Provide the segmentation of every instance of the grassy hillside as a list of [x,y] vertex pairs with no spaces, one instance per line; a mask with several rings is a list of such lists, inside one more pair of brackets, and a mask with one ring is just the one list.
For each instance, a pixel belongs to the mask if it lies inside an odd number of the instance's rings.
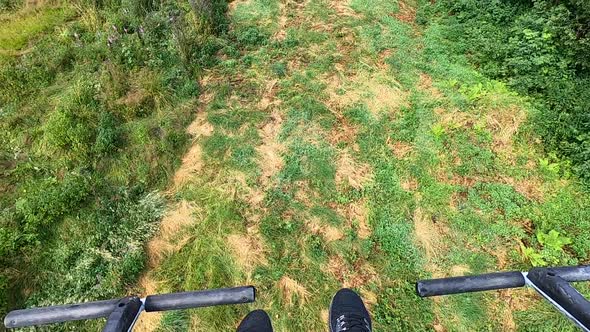
[[204,93],[197,118],[191,125],[194,141],[179,170],[172,188],[176,198],[159,234],[147,246],[152,265],[140,283],[147,292],[205,288],[252,283],[260,289],[257,304],[144,316],[139,326],[141,331],[232,331],[250,308],[266,308],[277,331],[325,331],[330,296],[341,286],[353,287],[361,293],[371,308],[377,331],[529,331],[575,331],[572,325],[529,291],[519,290],[463,295],[423,301],[414,295],[413,283],[420,278],[528,268],[534,265],[575,264],[588,261],[590,200],[576,181],[562,171],[568,167],[554,156],[546,155],[530,120],[536,109],[503,83],[489,79],[476,71],[445,37],[446,27],[437,23],[419,27],[415,20],[415,4],[368,0],[292,2],[249,0],[231,4],[230,40],[236,41],[219,53],[221,60],[203,79]]
[[215,61],[213,55],[224,43],[214,35],[225,29],[224,4],[219,4],[209,16],[196,16],[189,10],[188,3],[139,1],[111,1],[97,2],[80,0],[75,2],[47,2],[36,7],[18,8],[2,14],[0,32],[0,264],[1,312],[16,306],[43,305],[104,298],[122,295],[144,267],[144,244],[156,229],[164,208],[164,195],[156,191],[165,187],[190,139],[184,130],[193,117],[200,88],[197,79],[202,70]]
[[[515,269],[524,271],[532,266],[588,263],[590,251],[590,198],[571,171],[569,163],[546,151],[537,126],[538,104],[508,84],[486,77],[452,37],[449,22],[435,19],[438,12],[411,2],[371,0],[327,1],[238,0],[228,4],[214,0],[212,12],[194,14],[189,2],[107,0],[98,2],[81,0],[73,3],[46,3],[39,8],[18,9],[11,0],[0,4],[19,14],[2,16],[0,32],[0,257],[3,309],[113,297],[132,292],[144,294],[252,284],[260,290],[256,304],[142,315],[136,331],[233,331],[249,309],[262,308],[270,313],[276,331],[325,331],[329,301],[334,291],[344,286],[358,290],[370,308],[377,331],[575,331],[572,325],[529,290],[517,290],[461,295],[429,300],[416,298],[413,284],[417,279]],[[60,328],[97,330],[97,322]]]

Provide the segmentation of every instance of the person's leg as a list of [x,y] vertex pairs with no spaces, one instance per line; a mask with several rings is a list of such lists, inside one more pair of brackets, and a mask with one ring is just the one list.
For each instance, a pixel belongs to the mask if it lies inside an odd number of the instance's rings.
[[329,324],[330,332],[340,332],[344,331],[351,332],[371,332],[372,328],[372,324],[370,316],[360,296],[350,289],[345,288],[338,291],[334,296],[330,305],[329,318]]
[[271,332],[273,331],[270,318],[267,313],[263,310],[255,310],[250,312],[247,316],[245,316],[238,327],[237,332]]

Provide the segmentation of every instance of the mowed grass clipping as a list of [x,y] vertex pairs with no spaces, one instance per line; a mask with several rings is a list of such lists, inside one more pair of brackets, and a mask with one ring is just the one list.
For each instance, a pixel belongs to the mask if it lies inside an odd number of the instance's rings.
[[[575,331],[572,325],[527,289],[470,294],[435,299],[419,299],[413,292],[416,279],[462,275],[504,270],[527,270],[534,264],[558,265],[582,263],[588,261],[589,199],[576,182],[562,173],[564,164],[552,156],[546,156],[528,122],[533,107],[503,84],[485,78],[447,47],[443,29],[435,24],[425,27],[417,26],[415,4],[368,0],[295,2],[253,0],[232,3],[230,10],[231,26],[227,44],[219,53],[220,62],[200,81],[206,98],[201,98],[197,120],[190,125],[194,141],[181,167],[183,181],[172,186],[174,201],[169,212],[186,202],[196,209],[189,222],[172,237],[163,230],[162,260],[144,274],[162,292],[253,284],[259,289],[255,304],[167,314],[139,325],[145,331],[234,331],[241,318],[254,307],[268,310],[277,331],[325,331],[330,297],[341,287],[351,287],[361,294],[372,313],[376,331],[554,331]],[[559,246],[547,244],[548,239],[571,243]]]

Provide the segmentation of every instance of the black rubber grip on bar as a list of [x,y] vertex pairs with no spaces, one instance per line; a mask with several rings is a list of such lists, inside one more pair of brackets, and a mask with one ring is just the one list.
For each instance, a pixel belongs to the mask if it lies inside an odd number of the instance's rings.
[[252,286],[247,286],[243,287],[228,288],[189,292],[185,292],[148,296],[145,300],[144,307],[147,312],[183,309],[212,306],[220,305],[233,304],[250,303],[255,301],[255,288]]
[[557,267],[547,268],[548,271],[560,277],[564,280],[568,282],[589,281],[590,279],[590,266],[586,265],[587,266],[576,266],[572,267],[568,266],[562,267]]
[[37,325],[41,325],[69,321],[100,318],[109,316],[120,300],[114,299],[112,300],[107,300],[75,304],[36,308],[29,309],[15,310],[8,313],[4,320],[4,325],[8,328],[13,328]]
[[521,272],[500,272],[498,273],[483,274],[481,275],[444,278],[418,281],[416,284],[416,292],[421,297],[425,297],[482,291],[510,288],[523,287],[525,284],[525,280]]

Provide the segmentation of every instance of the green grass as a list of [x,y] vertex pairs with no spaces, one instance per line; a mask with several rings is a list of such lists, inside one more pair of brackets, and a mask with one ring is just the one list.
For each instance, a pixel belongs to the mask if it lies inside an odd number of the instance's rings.
[[[506,329],[504,314],[512,315],[518,330],[574,329],[538,299],[527,297],[525,308],[513,309],[501,303],[496,293],[461,295],[435,302],[415,297],[413,284],[417,279],[459,273],[480,273],[504,269],[528,269],[531,263],[520,252],[519,242],[555,259],[555,264],[575,264],[588,259],[587,225],[584,221],[586,196],[574,181],[562,181],[554,171],[543,171],[541,147],[530,142],[534,134],[525,122],[509,139],[510,150],[497,149],[500,132],[491,119],[505,122],[503,110],[531,111],[526,101],[499,83],[485,79],[460,56],[449,51],[436,24],[422,29],[393,18],[399,7],[394,3],[361,0],[349,3],[355,16],[340,15],[324,1],[296,8],[271,1],[253,1],[237,5],[232,15],[238,49],[225,54],[225,62],[212,70],[228,78],[239,76],[243,79],[223,89],[209,88],[215,95],[208,118],[216,133],[199,141],[212,164],[203,179],[214,187],[225,188],[234,180],[226,179],[228,172],[242,171],[247,182],[222,195],[231,199],[223,207],[234,206],[240,218],[230,231],[222,220],[213,225],[207,221],[189,234],[203,236],[169,257],[167,262],[152,273],[166,280],[199,274],[212,277],[190,287],[207,288],[229,283],[257,285],[260,296],[255,305],[270,312],[276,330],[323,330],[322,314],[332,293],[344,284],[351,285],[363,294],[376,294],[371,308],[377,331],[427,331],[437,324],[453,331]],[[373,95],[356,87],[359,100],[343,106],[334,102],[329,86],[332,75],[343,75],[345,80],[363,73],[379,72],[397,80],[408,101],[389,113],[372,113],[366,101]],[[249,87],[263,87],[267,77],[277,80],[273,111],[283,119],[278,136],[272,139],[282,146],[282,168],[264,185],[253,168],[263,168],[257,147],[269,137],[245,138],[244,128],[260,127],[273,119],[257,108],[264,90]],[[265,262],[243,267],[231,252],[221,252],[226,232],[252,237],[262,246]],[[230,332],[248,309],[238,307],[219,309],[220,317],[213,317],[215,308],[191,313],[203,325]],[[369,169],[372,177],[358,189],[337,181],[340,154],[349,153],[355,164]],[[548,253],[536,239],[536,233],[556,229],[574,240],[564,251]],[[361,238],[358,216],[348,215],[347,209],[363,205],[372,233],[368,239]],[[239,142],[249,147],[252,163],[242,165],[231,161]],[[309,228],[310,220],[342,232],[335,241]],[[283,293],[281,283],[287,276],[310,293]],[[436,235],[417,235],[416,220],[420,215]],[[343,128],[343,121],[355,127],[351,139],[334,138]],[[251,202],[247,191],[263,190],[265,198],[261,206]],[[194,201],[208,212],[203,215],[217,215],[217,203]],[[421,82],[420,76],[429,75],[438,95]],[[409,147],[409,152],[399,157],[395,152],[396,142]],[[198,263],[185,271],[192,255],[202,257]],[[448,120],[443,119],[450,111],[464,113]],[[535,189],[542,198],[529,195],[526,188]],[[202,249],[199,243],[211,243],[211,251]],[[414,179],[415,187],[405,188],[408,179]],[[181,272],[167,265],[178,261]],[[187,285],[177,285],[164,290],[178,290]],[[376,61],[383,61],[386,67],[377,68]],[[238,99],[240,107],[227,106]],[[344,96],[342,89],[333,95]],[[162,327],[173,326],[164,320]],[[198,331],[207,327],[191,327]]]
[[[199,89],[196,74],[211,64],[213,54],[223,46],[224,40],[209,33],[206,26],[196,25],[188,3],[173,3],[147,8],[145,2],[133,1],[110,7],[111,3],[84,6],[63,2],[60,8],[41,4],[33,11],[16,10],[2,14],[0,25],[0,52],[7,50],[17,52],[5,58],[0,67],[0,245],[0,312],[22,307],[85,301],[122,296],[134,284],[146,265],[145,244],[157,230],[164,211],[166,196],[157,192],[166,187],[190,141],[186,128],[194,116]],[[244,167],[251,164],[253,150],[238,144],[234,164]],[[55,328],[65,330],[79,330],[83,324],[79,322]],[[211,30],[223,31],[223,22],[215,21]],[[87,330],[95,330],[98,322],[87,325]],[[175,22],[168,19],[171,12],[175,14]]]
[[58,25],[71,18],[74,14],[73,9],[67,8],[46,8],[15,13],[9,17],[4,17],[0,18],[0,52],[9,54],[20,50],[25,47],[30,40],[40,33],[49,30]]
[[[206,42],[216,53],[200,85],[190,73],[202,67],[198,56],[188,63],[173,39],[155,54],[140,51],[143,41],[155,48],[163,38],[156,27],[169,21],[163,12],[149,16],[153,34],[140,41],[131,34],[107,51],[101,39],[92,44],[100,54],[93,65],[81,61],[87,54],[57,52],[62,58],[46,67],[52,72],[36,72],[41,91],[16,83],[0,87],[23,96],[43,95],[26,103],[7,98],[10,122],[19,128],[35,127],[31,134],[42,143],[32,144],[24,129],[4,138],[25,145],[40,162],[15,170],[9,183],[29,192],[17,207],[34,225],[48,215],[57,225],[45,255],[38,253],[44,274],[71,268],[79,275],[97,272],[119,293],[143,270],[161,293],[252,284],[259,290],[255,304],[207,308],[165,314],[159,323],[159,331],[234,331],[241,318],[254,307],[268,310],[276,331],[322,331],[331,295],[343,285],[357,289],[369,304],[377,331],[430,331],[441,326],[450,331],[510,330],[512,321],[518,331],[574,330],[571,325],[539,299],[521,291],[510,291],[520,302],[512,306],[497,292],[461,295],[434,300],[417,298],[413,283],[420,278],[530,268],[532,262],[521,246],[554,265],[587,263],[590,249],[589,197],[569,173],[567,163],[544,153],[527,118],[534,111],[528,102],[501,83],[485,78],[446,43],[440,25],[419,26],[397,19],[398,11],[409,10],[394,1],[355,0],[337,7],[323,0],[304,3],[255,0],[237,3],[229,16],[230,30]],[[161,262],[144,270],[144,252],[127,252],[120,239],[145,240],[155,229],[155,221],[162,214],[160,196],[147,193],[154,188],[168,193],[170,210],[180,202],[188,202],[193,210],[181,229],[172,234],[155,234],[170,245]],[[84,278],[70,291],[71,283],[59,283],[60,297],[47,287],[35,291],[27,303],[77,299],[94,285],[92,278]],[[172,186],[167,181],[181,165],[180,154],[191,144],[198,145],[198,167],[184,185]],[[76,214],[69,213],[72,194],[97,176],[108,183],[86,189],[85,208]],[[214,129],[190,138],[183,132],[196,108]],[[538,239],[554,230],[573,243],[556,248]],[[76,259],[79,248],[98,248],[110,233],[117,239],[108,241],[108,255],[89,249]],[[24,187],[17,176],[34,174],[41,164],[43,176]],[[63,199],[47,203],[38,192],[48,192]],[[210,102],[198,104],[194,96],[202,92]],[[80,224],[86,225],[83,232],[66,238]],[[63,29],[80,29],[76,22]],[[46,117],[38,110],[52,108]],[[65,173],[74,167],[81,175]],[[44,190],[28,190],[41,184]],[[134,273],[125,276],[123,267]]]

